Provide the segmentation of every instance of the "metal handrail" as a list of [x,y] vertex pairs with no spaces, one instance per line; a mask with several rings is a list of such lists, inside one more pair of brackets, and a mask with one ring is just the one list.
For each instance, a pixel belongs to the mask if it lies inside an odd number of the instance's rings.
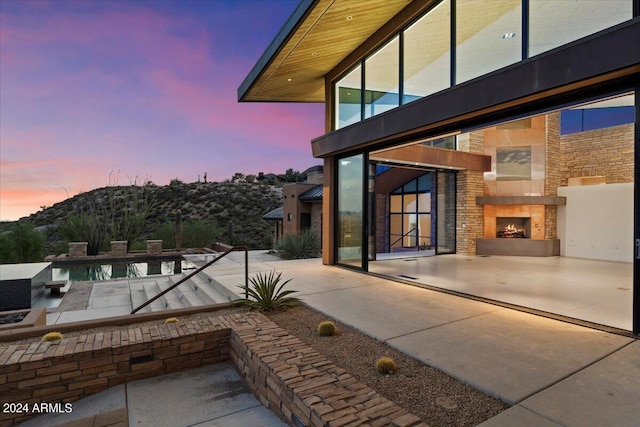
[[235,251],[239,251],[243,250],[245,253],[245,298],[248,298],[248,248],[245,246],[234,246],[209,262],[200,267],[171,286],[149,300],[132,310],[130,314],[134,314],[141,309],[145,307],[183,283],[230,253]]
[[417,230],[417,227],[414,227],[406,233],[401,236],[401,237],[397,239],[393,242],[391,243],[389,247],[393,247],[396,243],[400,241],[405,237],[407,236],[414,231]]

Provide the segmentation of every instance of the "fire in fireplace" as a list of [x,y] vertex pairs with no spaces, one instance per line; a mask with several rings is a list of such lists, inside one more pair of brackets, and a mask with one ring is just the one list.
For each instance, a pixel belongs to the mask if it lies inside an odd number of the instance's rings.
[[530,238],[530,218],[501,217],[497,217],[496,220],[496,230],[497,238]]

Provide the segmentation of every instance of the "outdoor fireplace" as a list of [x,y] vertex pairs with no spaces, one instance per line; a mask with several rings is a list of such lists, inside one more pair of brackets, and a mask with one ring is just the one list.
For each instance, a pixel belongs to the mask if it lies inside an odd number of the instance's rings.
[[517,217],[496,217],[496,238],[520,238],[529,239],[531,236],[531,218]]

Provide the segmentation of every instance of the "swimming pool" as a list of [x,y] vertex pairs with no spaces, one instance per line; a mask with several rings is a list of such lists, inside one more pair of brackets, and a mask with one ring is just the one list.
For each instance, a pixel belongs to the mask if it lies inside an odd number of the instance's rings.
[[94,281],[115,279],[122,278],[133,278],[160,275],[164,275],[179,274],[186,270],[192,270],[196,267],[187,260],[181,259],[174,260],[147,260],[112,262],[99,262],[76,264],[64,264],[64,265],[53,263],[52,268],[52,280],[66,280],[70,283],[81,281]]

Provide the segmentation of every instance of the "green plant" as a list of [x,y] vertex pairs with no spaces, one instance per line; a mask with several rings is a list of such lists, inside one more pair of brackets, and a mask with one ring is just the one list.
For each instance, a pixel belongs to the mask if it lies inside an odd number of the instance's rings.
[[336,331],[336,326],[333,322],[329,321],[322,321],[318,326],[317,331],[320,336],[331,336],[335,335]]
[[175,222],[174,233],[175,249],[179,251],[182,247],[183,230],[182,217],[182,213],[180,209],[176,209]]
[[278,245],[277,250],[279,256],[285,259],[302,259],[318,257],[320,253],[320,240],[317,234],[312,231],[307,231],[300,234],[288,234],[283,237]]
[[48,342],[61,340],[63,337],[63,335],[61,333],[57,332],[49,332],[42,337],[42,341],[48,341]]
[[290,290],[282,290],[292,279],[281,282],[282,273],[273,271],[269,273],[258,273],[249,279],[250,285],[247,289],[243,285],[238,286],[247,292],[248,297],[239,301],[242,305],[248,306],[251,309],[256,309],[262,311],[269,311],[281,308],[298,305],[300,302],[299,298],[288,296],[298,291]]
[[18,263],[42,261],[44,259],[45,245],[45,237],[43,233],[35,229],[31,224],[23,222],[16,222],[9,231],[0,233],[0,263]]
[[376,362],[375,366],[377,371],[381,374],[394,374],[397,370],[397,366],[396,362],[392,359],[388,357],[380,357]]

